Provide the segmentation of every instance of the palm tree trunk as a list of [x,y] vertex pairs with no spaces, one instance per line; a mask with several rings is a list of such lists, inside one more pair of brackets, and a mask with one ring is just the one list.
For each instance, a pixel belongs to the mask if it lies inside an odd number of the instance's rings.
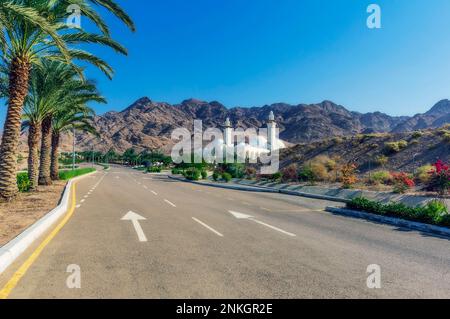
[[30,123],[29,129],[28,142],[29,155],[28,160],[28,175],[30,182],[30,190],[36,190],[38,185],[39,169],[39,144],[41,137],[41,123]]
[[47,116],[42,123],[42,134],[41,151],[40,158],[39,181],[39,185],[51,185],[52,183],[50,174],[51,156],[51,151],[52,129],[52,116]]
[[9,201],[13,199],[18,194],[17,179],[17,158],[19,141],[20,137],[21,121],[22,112],[25,99],[28,93],[28,85],[31,65],[28,59],[24,59],[16,57],[12,59],[9,74],[9,98],[7,114],[3,132],[2,141],[0,148],[0,200]]
[[60,138],[60,134],[56,132],[52,132],[52,141],[51,162],[51,176],[52,180],[59,180],[59,150]]

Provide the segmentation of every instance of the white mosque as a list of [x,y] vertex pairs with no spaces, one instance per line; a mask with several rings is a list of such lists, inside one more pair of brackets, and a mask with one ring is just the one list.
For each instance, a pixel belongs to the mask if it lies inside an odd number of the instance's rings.
[[239,143],[236,142],[236,137],[238,134],[239,130],[233,129],[230,119],[228,117],[224,124],[224,139],[218,139],[205,150],[208,152],[213,148],[218,152],[222,154],[231,154],[233,157],[236,151],[240,154],[245,154],[245,158],[252,161],[255,161],[263,155],[268,155],[272,152],[287,148],[286,147],[285,143],[278,138],[279,132],[275,118],[274,113],[271,112],[268,119],[267,126],[267,133],[256,132],[256,136],[246,136],[249,141],[242,141]]

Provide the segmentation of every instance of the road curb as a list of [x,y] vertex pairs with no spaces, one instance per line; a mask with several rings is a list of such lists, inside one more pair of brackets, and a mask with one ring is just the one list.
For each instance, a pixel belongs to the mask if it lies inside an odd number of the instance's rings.
[[316,194],[307,193],[295,191],[276,189],[271,188],[262,186],[241,186],[222,184],[207,183],[203,182],[191,181],[186,179],[168,175],[168,177],[172,179],[195,184],[200,185],[227,189],[247,191],[265,193],[275,193],[288,195],[309,198],[321,200],[331,201],[343,203],[347,203],[351,201],[346,199],[336,197]]
[[328,212],[341,215],[383,223],[410,229],[443,236],[450,237],[450,229],[443,227],[421,223],[393,217],[388,217],[365,212],[352,210],[344,208],[331,207],[327,207],[325,210]]
[[67,184],[65,188],[59,205],[36,222],[11,241],[2,247],[0,247],[0,274],[4,272],[24,251],[30,247],[32,243],[45,233],[50,228],[66,213],[70,206],[70,195],[74,182],[82,179],[97,173],[99,173],[96,171],[70,180]]
[[337,197],[308,193],[295,191],[283,190],[279,190],[279,193],[284,194],[309,198],[323,200],[338,202],[343,203],[348,203],[351,201],[349,200]]
[[203,182],[194,181],[188,180],[184,178],[174,177],[176,176],[166,175],[171,179],[186,182],[198,185],[207,186],[211,187],[228,189],[246,191],[252,192],[267,193],[279,193],[279,190],[263,189],[252,187],[238,186],[222,184],[218,184]]

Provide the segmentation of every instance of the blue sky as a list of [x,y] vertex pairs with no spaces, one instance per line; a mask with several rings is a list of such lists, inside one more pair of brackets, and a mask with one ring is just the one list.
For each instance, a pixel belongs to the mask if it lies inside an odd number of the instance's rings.
[[[112,17],[107,18],[113,26],[113,36],[129,48],[129,56],[124,58],[102,48],[93,51],[108,60],[117,71],[114,80],[110,81],[96,71],[90,70],[88,74],[96,79],[102,92],[110,100],[108,105],[95,107],[100,114],[110,110],[121,110],[140,97],[147,96],[154,100],[176,103],[191,97],[207,100],[217,100],[228,106],[258,106],[277,102],[298,103],[313,103],[328,99],[359,112],[380,111],[393,115],[410,115],[426,111],[438,100],[450,97],[450,0],[370,0],[163,0],[118,0],[134,19],[138,30],[134,35]],[[382,9],[382,30],[371,30],[366,27],[366,8],[371,3],[378,3]],[[5,115],[2,108],[1,119]]]

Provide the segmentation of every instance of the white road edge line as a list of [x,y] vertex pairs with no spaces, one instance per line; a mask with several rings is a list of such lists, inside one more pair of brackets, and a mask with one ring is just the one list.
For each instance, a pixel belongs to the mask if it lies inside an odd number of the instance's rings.
[[192,217],[193,220],[209,230],[214,233],[220,237],[224,237],[224,235],[214,229],[203,222],[194,217]]
[[170,205],[176,208],[177,206],[168,200],[166,199],[164,199],[165,202]]

